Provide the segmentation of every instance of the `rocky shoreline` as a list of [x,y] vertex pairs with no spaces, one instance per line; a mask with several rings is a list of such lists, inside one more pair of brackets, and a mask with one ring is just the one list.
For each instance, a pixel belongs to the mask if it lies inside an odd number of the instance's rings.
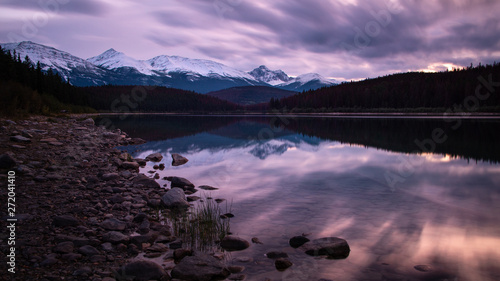
[[[3,208],[0,213],[4,230],[14,218],[15,230],[1,232],[0,247],[10,261],[15,260],[9,266],[15,273],[9,272],[0,274],[0,280],[91,280],[98,281],[131,280],[240,280],[246,279],[243,266],[231,266],[223,263],[224,253],[197,253],[183,247],[182,241],[175,236],[170,226],[156,216],[158,210],[169,205],[189,207],[184,193],[189,186],[182,184],[182,178],[171,177],[172,189],[166,191],[152,178],[139,173],[139,167],[159,156],[152,155],[147,159],[134,159],[128,154],[120,151],[115,147],[145,142],[140,139],[132,139],[119,130],[109,131],[102,127],[97,127],[92,119],[83,116],[63,117],[46,117],[36,116],[26,120],[16,121],[0,119],[0,181],[2,186],[13,183],[12,193],[2,191],[1,200]],[[349,247],[343,239],[328,238],[305,244],[303,250],[310,255],[333,253],[345,258],[349,253]],[[248,248],[248,241],[227,235],[220,244],[230,250]],[[270,253],[267,258],[276,259],[276,270],[284,270],[293,264],[281,254]],[[290,239],[290,245],[295,249],[310,240],[300,236]],[[175,154],[172,159],[180,165],[189,160]],[[12,196],[15,201],[13,210],[4,205]],[[7,256],[12,250],[14,246],[14,257]],[[161,261],[156,263],[151,260],[159,257]],[[262,244],[255,237],[253,243]],[[14,181],[8,180],[15,172]]]

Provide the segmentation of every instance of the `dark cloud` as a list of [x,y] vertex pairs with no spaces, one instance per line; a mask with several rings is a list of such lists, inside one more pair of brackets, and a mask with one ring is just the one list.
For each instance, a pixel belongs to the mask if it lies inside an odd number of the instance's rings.
[[78,1],[74,0],[58,0],[50,1],[28,0],[19,1],[17,0],[10,0],[6,1],[2,1],[2,5],[15,8],[27,9],[41,12],[70,13],[74,13],[90,15],[97,16],[104,15],[109,9],[109,7],[101,1],[93,0]]

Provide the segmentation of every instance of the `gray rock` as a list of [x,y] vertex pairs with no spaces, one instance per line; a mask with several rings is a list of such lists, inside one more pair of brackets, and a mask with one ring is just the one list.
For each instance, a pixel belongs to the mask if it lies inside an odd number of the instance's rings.
[[108,252],[112,252],[113,251],[113,247],[111,243],[110,242],[106,242],[102,244],[101,243],[101,247],[104,251]]
[[74,217],[70,215],[62,215],[54,217],[53,222],[54,225],[58,227],[76,226],[80,224],[80,222]]
[[107,230],[114,230],[121,231],[125,230],[125,229],[127,225],[125,222],[112,218],[108,219],[107,219],[101,223],[100,224],[101,227]]
[[184,178],[180,177],[176,177],[170,176],[172,177],[166,177],[166,180],[170,181],[172,187],[189,188],[194,188],[194,184],[193,184],[188,180]]
[[68,242],[62,242],[58,244],[53,248],[53,252],[58,253],[65,254],[73,252],[74,248],[74,243],[70,241],[66,241]]
[[151,246],[146,249],[147,252],[167,252],[169,249],[170,248],[166,245],[161,243],[157,243]]
[[138,235],[132,236],[130,238],[130,242],[135,245],[140,245],[144,243],[153,243],[156,239],[158,236],[153,233],[150,232],[150,233],[142,235]]
[[142,185],[146,188],[160,188],[160,186],[155,180],[148,177],[146,175],[140,174],[132,180],[132,183],[135,185]]
[[294,248],[297,248],[310,241],[311,240],[303,236],[293,236],[289,241],[290,246]]
[[102,255],[93,255],[89,257],[89,261],[93,263],[98,263],[105,262],[106,260],[106,256]]
[[173,268],[171,273],[172,277],[177,279],[198,281],[221,280],[227,278],[230,274],[229,270],[226,268],[222,262],[211,256],[203,254],[200,254],[196,256],[188,256],[184,258]]
[[163,195],[162,200],[163,204],[168,208],[187,208],[190,206],[185,197],[185,194],[183,190],[179,188],[172,188]]
[[170,278],[165,270],[159,265],[153,262],[144,260],[139,260],[132,262],[125,265],[121,268],[121,275],[126,277],[130,277],[130,279],[125,279],[128,280],[144,281],[153,280],[169,280]]
[[129,169],[138,170],[140,166],[139,163],[135,162],[123,162],[121,165],[121,167],[125,169]]
[[88,245],[86,245],[79,248],[78,252],[86,256],[88,256],[99,255],[100,253],[95,247]]
[[81,254],[73,253],[67,253],[69,254],[64,254],[61,256],[64,261],[77,261],[75,260],[81,259],[82,255]]
[[173,153],[172,156],[172,166],[179,166],[184,164],[188,162],[189,161],[188,159],[184,157],[179,154],[175,153]]
[[12,141],[22,143],[30,143],[31,141],[31,139],[24,137],[20,135],[15,135],[17,136],[11,136],[10,139]]
[[84,266],[74,271],[72,275],[75,276],[87,276],[91,274],[92,273],[92,269],[90,267]]
[[82,121],[82,123],[83,125],[94,126],[95,124],[94,120],[92,118],[88,118]]
[[277,270],[282,271],[286,270],[288,268],[293,265],[290,261],[284,258],[278,258],[275,262],[275,266]]
[[347,258],[350,252],[350,248],[346,240],[340,238],[334,237],[329,237],[323,238],[313,240],[299,247],[299,249],[303,250],[306,254],[313,256],[317,256],[326,255],[331,258],[338,259]]
[[155,153],[148,155],[145,159],[148,161],[156,162],[160,162],[163,158],[163,156],[159,153]]
[[227,236],[221,241],[220,246],[224,249],[230,251],[238,251],[243,250],[249,247],[250,246],[249,242],[241,238],[234,236]]
[[120,178],[119,174],[117,173],[107,173],[102,175],[102,179],[106,181],[114,180]]
[[32,136],[31,133],[29,131],[25,130],[24,129],[21,133],[22,136],[27,138],[31,138],[29,139],[33,138],[33,134]]
[[106,233],[103,235],[103,241],[108,242],[115,244],[123,243],[125,244],[129,242],[130,241],[130,237],[120,232],[115,231],[111,231]]
[[14,158],[12,153],[7,153],[0,155],[0,168],[3,169],[9,169],[13,167],[17,164],[15,159]]

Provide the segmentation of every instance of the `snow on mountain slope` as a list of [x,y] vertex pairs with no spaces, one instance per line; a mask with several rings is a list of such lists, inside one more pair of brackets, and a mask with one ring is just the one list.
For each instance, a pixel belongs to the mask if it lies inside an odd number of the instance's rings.
[[110,49],[97,56],[88,59],[88,61],[99,66],[112,70],[122,67],[131,67],[146,75],[158,75],[158,73],[167,74],[171,72],[183,73],[187,73],[195,75],[208,77],[217,76],[233,78],[239,78],[254,81],[256,80],[250,75],[244,72],[213,61],[198,59],[191,59],[183,57],[161,55],[148,60],[137,60],[126,55],[113,49]]
[[95,73],[101,72],[103,71],[93,64],[85,60],[72,55],[66,52],[58,50],[54,48],[28,41],[17,43],[11,43],[1,44],[2,48],[13,53],[14,49],[18,53],[23,61],[27,55],[34,64],[39,61],[43,70],[46,71],[51,68],[59,73],[64,79],[68,78],[70,73],[76,69],[83,71]]
[[143,61],[137,60],[133,58],[127,56],[123,53],[115,50],[112,48],[97,56],[88,59],[86,60],[98,66],[108,69],[114,69],[122,67],[131,67],[136,69],[140,72],[147,75],[153,75],[154,73],[150,65]]
[[285,86],[294,83],[299,83],[303,85],[312,81],[327,85],[331,85],[335,84],[333,81],[329,80],[322,76],[316,73],[309,73],[301,75],[300,75],[294,78],[292,78],[287,82],[279,85],[281,86]]

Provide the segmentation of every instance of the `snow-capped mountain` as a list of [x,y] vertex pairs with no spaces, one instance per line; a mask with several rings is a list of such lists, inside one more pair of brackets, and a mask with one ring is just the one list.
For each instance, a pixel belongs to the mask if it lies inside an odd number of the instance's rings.
[[92,63],[63,51],[58,50],[54,48],[28,41],[17,43],[12,43],[0,44],[3,49],[12,53],[15,51],[21,58],[23,61],[27,55],[34,64],[40,61],[40,65],[43,71],[47,71],[51,69],[59,74],[65,80],[69,78],[71,82],[76,85],[81,84],[93,84],[98,85],[107,84],[110,75],[107,71],[96,66]]
[[24,42],[0,44],[3,49],[20,55],[23,60],[27,55],[33,63],[40,62],[41,66],[44,71],[51,69],[76,86],[91,86],[111,84],[118,85],[157,85],[195,91],[201,93],[206,93],[233,87],[250,86],[270,86],[293,91],[299,91],[313,89],[334,84],[317,74],[308,74],[299,76],[295,78],[290,77],[281,70],[271,71],[266,66],[261,66],[248,73],[210,60],[192,59],[183,57],[162,55],[146,60],[137,60],[113,49],[110,49],[99,55],[86,60],[57,49],[28,41]]
[[291,80],[293,78],[291,78],[285,73],[281,70],[277,70],[273,71],[268,68],[264,65],[262,65],[247,73],[249,73],[254,79],[266,83],[270,85],[275,86],[285,83]]
[[147,75],[167,75],[172,72],[181,73],[185,73],[198,76],[211,77],[215,76],[246,79],[250,82],[255,82],[255,79],[249,74],[213,61],[198,59],[191,59],[183,57],[161,55],[148,60],[137,60],[127,56],[124,54],[113,49],[110,49],[99,55],[86,60],[103,68],[112,70],[124,67],[129,67],[134,68],[141,73]]
[[329,86],[337,84],[334,81],[327,79],[320,75],[316,73],[311,73],[300,75],[296,77],[290,77],[285,73],[281,70],[271,70],[264,65],[262,65],[249,72],[256,80],[263,82],[282,89],[299,92],[304,90],[308,90],[320,88],[325,86]]

